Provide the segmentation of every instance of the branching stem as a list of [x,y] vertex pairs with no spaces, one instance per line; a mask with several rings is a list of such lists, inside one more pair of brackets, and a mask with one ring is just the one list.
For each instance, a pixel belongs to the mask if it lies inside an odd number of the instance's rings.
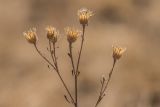
[[55,71],[56,69],[56,67],[43,55],[39,49],[38,49],[36,44],[34,44],[35,48],[38,53],[48,64],[54,68]]
[[116,60],[114,60],[113,63],[112,67],[109,73],[109,78],[108,76],[107,82],[105,79],[102,83],[102,85],[98,99],[95,105],[95,107],[99,106],[98,105],[101,101],[105,95],[105,91],[107,90],[109,82],[110,82],[112,76],[112,72],[113,73],[116,62]]
[[59,71],[57,60],[56,52],[56,48],[54,42],[53,45],[53,58],[54,56],[56,70],[59,77],[67,92],[70,97],[73,104],[75,104],[75,102],[68,88],[61,75]]
[[81,43],[79,52],[77,64],[75,74],[75,107],[78,107],[78,79],[79,69],[79,65],[81,57],[82,49],[83,49],[84,39],[85,29],[85,25],[82,25],[83,32],[82,33],[81,39]]
[[49,51],[54,64],[55,66],[55,60],[53,55],[52,44],[51,46],[51,41],[49,39]]
[[69,43],[69,56],[71,60],[72,68],[72,74],[74,74],[75,76],[76,72],[75,74],[75,69],[73,57],[72,52],[72,43]]
[[35,43],[34,45],[36,50],[39,54],[45,61],[49,63],[49,65],[51,65],[57,73],[63,85],[71,99],[72,103],[75,104],[75,102],[68,88],[61,75],[59,71],[59,68],[58,67],[56,53],[55,44],[53,44],[53,51],[52,53],[51,42],[49,41],[50,52],[54,65],[43,55],[37,47]]

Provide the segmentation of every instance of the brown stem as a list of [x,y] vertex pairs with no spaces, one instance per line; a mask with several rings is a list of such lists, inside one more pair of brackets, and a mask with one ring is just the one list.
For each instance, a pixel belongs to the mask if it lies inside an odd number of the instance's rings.
[[34,45],[36,50],[43,59],[51,65],[54,69],[54,71],[55,69],[61,81],[64,86],[72,101],[73,104],[74,102],[74,100],[68,88],[67,87],[67,86],[62,77],[59,71],[57,63],[55,49],[55,45],[53,45],[54,51],[53,49],[54,53],[53,52],[54,56],[52,55],[55,62],[55,64],[54,62],[55,66],[40,52],[35,43]]
[[37,46],[38,45],[34,44],[36,50],[43,59],[48,63],[50,64],[48,65],[51,65],[54,69],[55,71],[56,69],[56,67],[43,55],[37,47]]
[[49,51],[54,64],[55,64],[55,60],[53,54],[52,46],[51,45],[51,41],[49,39]]
[[108,87],[108,85],[111,79],[113,71],[115,66],[116,60],[114,60],[113,63],[112,69],[110,70],[109,77],[107,81],[106,86],[105,86],[103,91],[101,92],[104,93]]
[[81,55],[84,42],[84,37],[85,29],[85,25],[83,25],[83,30],[81,43],[79,54],[78,59],[77,65],[76,72],[78,72],[79,66]]
[[76,75],[74,74],[77,74],[75,72],[75,68],[73,59],[72,50],[72,43],[69,43],[69,56],[71,60],[72,68],[73,69],[72,74]]
[[109,76],[105,84],[104,89],[102,86],[100,93],[100,94],[96,103],[95,107],[99,106],[98,105],[101,101],[105,95],[105,91],[107,90],[109,82],[110,82],[112,75],[116,62],[116,60],[114,60],[113,63],[112,67],[109,73]]
[[57,60],[56,53],[55,49],[56,51],[55,46],[55,44],[53,42],[53,56],[55,60],[55,65],[57,73],[63,85],[71,99],[73,104],[75,104],[75,102],[68,88],[61,75],[59,71]]
[[78,91],[77,93],[78,90],[78,86],[77,88],[78,84],[77,73],[75,75],[75,107],[78,107]]
[[85,26],[86,25],[81,26],[83,27],[83,30],[81,44],[78,58],[77,65],[75,73],[75,107],[78,107],[78,78],[79,70],[78,72],[79,68],[79,65],[82,51],[84,40]]

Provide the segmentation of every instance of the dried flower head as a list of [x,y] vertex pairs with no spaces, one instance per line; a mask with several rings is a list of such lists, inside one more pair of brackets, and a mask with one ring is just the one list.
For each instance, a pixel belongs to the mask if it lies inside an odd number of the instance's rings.
[[78,10],[78,16],[80,24],[84,25],[88,25],[88,21],[90,17],[94,15],[92,11],[91,11],[86,8],[82,8]]
[[47,26],[49,27],[46,27],[47,35],[47,37],[51,42],[56,43],[57,42],[57,38],[59,34],[60,33],[56,30],[57,29],[51,26]]
[[28,42],[32,44],[36,44],[37,38],[36,30],[37,29],[33,28],[28,31],[23,33],[24,36]]
[[68,27],[66,28],[65,29],[65,30],[67,37],[68,42],[71,43],[75,42],[80,34],[81,34],[81,32],[73,27],[71,28],[72,27]]
[[126,48],[119,47],[117,46],[113,46],[113,56],[114,60],[116,60],[120,59],[122,55],[126,50]]

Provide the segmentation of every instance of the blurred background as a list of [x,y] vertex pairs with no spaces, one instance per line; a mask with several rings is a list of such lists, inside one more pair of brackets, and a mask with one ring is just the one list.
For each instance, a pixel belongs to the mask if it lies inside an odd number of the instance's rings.
[[[68,44],[64,32],[64,27],[71,26],[81,29],[81,27],[77,19],[77,10],[82,7],[86,7],[94,11],[95,16],[91,18],[89,25],[86,29],[85,42],[82,54],[82,58],[80,64],[80,69],[81,73],[79,79],[79,107],[93,107],[97,99],[100,88],[100,80],[103,73],[107,77],[113,63],[112,54],[112,45],[119,45],[127,48],[127,52],[123,56],[117,63],[106,96],[100,104],[99,107],[160,107],[160,47],[160,14],[159,10],[160,0],[0,0],[0,107],[69,107],[73,106],[66,102],[63,96],[67,94],[60,81],[56,73],[48,68],[46,63],[36,52],[33,46],[26,41],[22,34],[30,28],[35,27],[37,28],[37,33],[39,38],[38,45],[39,49],[47,56],[47,50],[48,42],[46,38],[46,34],[45,27],[49,25],[55,26],[61,33],[58,44],[59,48],[57,50],[60,71],[63,77],[71,91],[74,95],[73,77],[71,75],[71,67],[70,60],[67,55],[68,49]],[[77,57],[79,41],[74,44],[74,57]]]

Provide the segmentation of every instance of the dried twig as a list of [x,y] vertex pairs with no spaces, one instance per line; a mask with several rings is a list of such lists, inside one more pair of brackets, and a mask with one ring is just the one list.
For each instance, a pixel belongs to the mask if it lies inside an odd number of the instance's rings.
[[109,73],[109,76],[106,82],[106,79],[103,77],[101,84],[102,85],[101,88],[99,96],[97,101],[95,105],[95,107],[99,106],[98,105],[101,101],[105,95],[105,91],[107,90],[109,82],[110,82],[112,75],[116,62],[116,60],[114,60],[113,63],[112,68]]

